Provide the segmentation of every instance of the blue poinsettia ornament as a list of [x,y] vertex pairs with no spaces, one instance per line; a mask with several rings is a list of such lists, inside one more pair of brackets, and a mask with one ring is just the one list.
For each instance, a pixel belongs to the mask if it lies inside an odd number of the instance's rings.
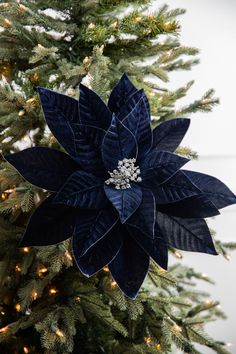
[[168,245],[182,250],[217,254],[208,228],[204,218],[219,214],[218,209],[236,202],[236,197],[224,184],[215,178],[204,174],[180,169],[189,160],[174,153],[188,129],[190,121],[182,118],[170,120],[161,124],[152,131],[149,104],[143,90],[137,90],[124,74],[111,93],[107,106],[97,94],[81,84],[79,100],[39,87],[39,93],[46,121],[50,129],[67,153],[45,147],[33,147],[4,157],[31,183],[53,193],[36,209],[29,222],[20,246],[40,246],[56,244],[71,237],[75,262],[82,273],[87,276],[92,276],[107,264],[113,277],[122,291],[130,298],[135,298],[148,272],[150,257],[163,268],[167,269],[168,257]]

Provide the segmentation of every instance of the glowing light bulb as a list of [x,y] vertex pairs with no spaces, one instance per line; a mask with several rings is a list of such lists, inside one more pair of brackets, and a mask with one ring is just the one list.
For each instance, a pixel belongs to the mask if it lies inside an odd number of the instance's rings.
[[8,328],[8,326],[4,326],[6,327],[0,328],[0,333],[3,333],[7,332]]
[[58,291],[55,287],[49,289],[49,294],[51,295],[55,295]]
[[111,288],[113,288],[113,289],[117,287],[117,285],[116,281],[112,281],[111,284]]
[[30,352],[28,347],[24,346],[23,349],[24,353],[28,354]]
[[21,308],[21,306],[18,302],[16,305],[15,303],[15,310],[18,312],[20,312]]
[[30,252],[30,248],[28,247],[24,247],[23,250],[23,252],[28,253]]
[[58,337],[64,337],[64,333],[59,329],[57,329],[56,332],[55,332]]
[[151,336],[146,336],[148,337],[144,337],[145,343],[146,341],[147,346],[150,346],[152,341],[152,340]]
[[32,294],[32,299],[35,300],[37,299],[38,295],[39,294],[35,291],[33,291]]

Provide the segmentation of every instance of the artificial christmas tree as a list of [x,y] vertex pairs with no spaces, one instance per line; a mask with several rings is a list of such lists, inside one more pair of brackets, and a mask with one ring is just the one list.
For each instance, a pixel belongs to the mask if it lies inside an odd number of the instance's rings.
[[[0,353],[128,353],[169,353],[176,346],[186,353],[199,353],[194,343],[200,343],[220,353],[228,353],[224,343],[209,338],[203,331],[206,323],[223,315],[215,301],[208,300],[208,296],[192,287],[192,278],[210,281],[205,275],[179,264],[170,267],[168,273],[151,262],[148,277],[135,301],[126,298],[118,288],[107,267],[89,279],[84,278],[73,263],[70,240],[46,247],[18,247],[30,216],[36,208],[50,194],[24,180],[11,165],[2,158],[0,177],[1,186],[0,253],[0,324]],[[0,4],[0,23],[2,27],[0,39],[0,52],[2,81],[0,90],[1,152],[5,155],[33,146],[49,147],[63,150],[45,125],[37,89],[38,85],[78,98],[80,82],[97,92],[106,101],[110,91],[123,72],[127,73],[137,87],[144,88],[150,102],[153,126],[168,120],[200,111],[209,111],[218,101],[210,90],[200,99],[185,107],[177,107],[177,101],[186,95],[193,81],[173,92],[168,90],[168,72],[175,70],[188,70],[199,61],[194,57],[198,52],[195,48],[183,47],[175,37],[180,28],[177,18],[184,10],[169,10],[165,5],[156,13],[150,13],[141,1],[11,1]],[[234,248],[234,244],[224,245],[218,240],[215,244],[217,250],[227,257],[227,247]],[[187,157],[196,157],[195,153],[182,146],[176,152]],[[170,252],[179,259],[182,253],[170,247]],[[65,214],[62,207],[58,219]],[[147,55],[150,60],[141,62]]]

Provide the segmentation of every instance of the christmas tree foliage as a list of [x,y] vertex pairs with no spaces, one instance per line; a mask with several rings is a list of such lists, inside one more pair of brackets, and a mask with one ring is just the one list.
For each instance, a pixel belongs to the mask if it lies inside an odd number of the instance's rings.
[[[86,279],[78,270],[72,260],[70,240],[51,247],[18,247],[28,219],[39,203],[47,197],[48,193],[28,183],[2,157],[0,175],[1,200],[0,207],[0,354],[21,353],[78,353],[82,354],[109,353],[121,354],[164,353],[174,352],[177,348],[186,353],[200,353],[197,343],[210,348],[217,353],[224,354],[229,353],[224,342],[212,339],[205,332],[205,327],[208,322],[224,317],[216,301],[209,300],[209,295],[194,287],[199,280],[212,282],[206,275],[179,264],[173,266],[166,272],[153,263],[141,292],[135,301],[130,300],[121,293],[106,267],[90,279]],[[0,122],[1,128],[0,141],[2,154],[18,151],[28,146],[48,146],[58,149],[59,145],[45,125],[36,86],[45,87],[75,97],[79,94],[78,87],[81,81],[106,100],[111,89],[124,71],[138,88],[144,88],[150,102],[154,126],[168,119],[187,116],[200,111],[209,112],[217,102],[211,89],[187,106],[180,106],[177,101],[186,95],[193,84],[193,80],[173,92],[168,89],[169,72],[177,70],[190,70],[192,66],[198,63],[196,48],[182,46],[177,36],[181,28],[177,18],[185,12],[180,9],[169,10],[165,5],[153,14],[148,9],[148,1],[100,0],[37,0],[0,2],[0,73],[2,78],[0,88]],[[228,258],[227,250],[235,248],[235,244],[226,244],[216,241],[217,251]],[[182,146],[177,152],[185,156],[195,158],[197,154]],[[178,259],[183,255],[173,248],[169,251]]]

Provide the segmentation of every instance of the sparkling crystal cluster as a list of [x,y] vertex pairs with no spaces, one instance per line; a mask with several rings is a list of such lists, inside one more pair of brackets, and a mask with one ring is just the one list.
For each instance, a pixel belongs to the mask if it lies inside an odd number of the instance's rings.
[[114,184],[116,189],[124,189],[131,188],[130,182],[142,182],[142,178],[138,175],[140,175],[140,171],[139,166],[135,166],[136,159],[135,158],[129,159],[126,158],[121,161],[118,161],[118,166],[116,170],[115,168],[112,172],[108,171],[111,177],[107,180],[105,182],[107,185],[112,184]]

